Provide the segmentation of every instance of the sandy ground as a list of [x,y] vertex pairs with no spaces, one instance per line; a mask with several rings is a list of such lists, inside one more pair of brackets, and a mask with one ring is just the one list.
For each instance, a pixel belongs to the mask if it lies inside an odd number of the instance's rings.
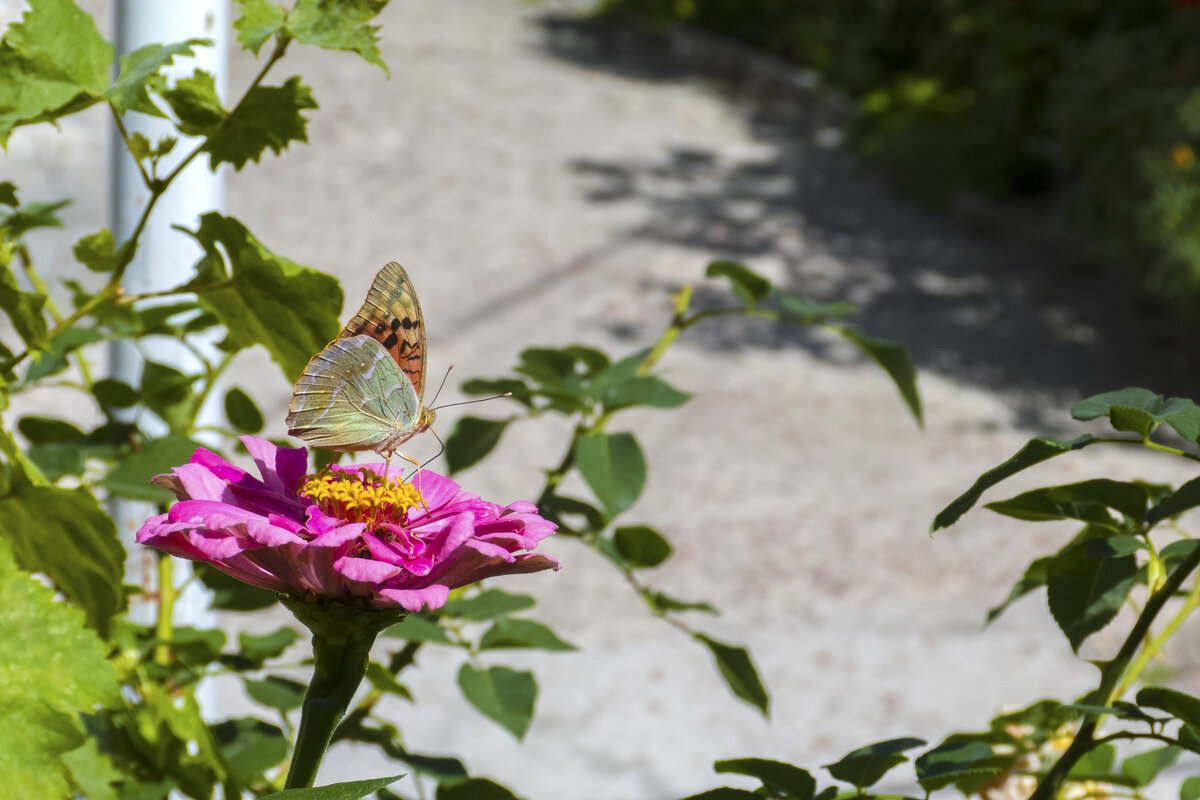
[[[455,378],[504,375],[525,346],[581,342],[622,355],[652,343],[668,320],[670,291],[698,283],[701,302],[720,303],[720,286],[701,279],[708,260],[732,257],[813,298],[859,302],[866,331],[907,343],[919,365],[928,425],[918,430],[882,372],[827,338],[746,320],[701,327],[685,336],[663,361],[663,375],[695,397],[682,411],[624,413],[612,429],[636,431],[650,460],[650,485],[626,522],[656,525],[675,543],[676,557],[648,577],[669,594],[712,601],[723,615],[688,620],[713,636],[750,647],[773,697],[769,721],[730,697],[702,648],[646,614],[619,575],[574,541],[549,542],[564,569],[504,583],[539,597],[536,615],[582,649],[570,655],[507,654],[488,661],[536,669],[541,688],[535,722],[522,744],[466,707],[454,686],[455,654],[423,651],[411,683],[419,704],[389,707],[414,752],[453,753],[532,800],[667,800],[728,782],[710,772],[713,760],[754,754],[817,768],[861,744],[907,734],[936,741],[951,731],[980,728],[999,709],[1088,690],[1094,670],[1073,656],[1036,595],[986,631],[981,620],[1033,557],[1054,550],[1071,528],[1020,524],[978,511],[933,540],[925,533],[935,512],[1034,434],[1075,431],[1064,409],[1080,395],[1139,383],[1165,393],[1198,396],[1192,365],[1167,323],[1135,308],[1130,288],[1078,263],[1022,217],[933,213],[892,195],[841,148],[837,108],[812,96],[805,74],[691,39],[649,39],[618,28],[577,24],[542,7],[484,0],[398,0],[383,14],[383,50],[392,78],[348,55],[296,48],[277,75],[303,74],[321,106],[309,126],[310,142],[228,178],[228,208],[273,250],[338,275],[354,305],[381,264],[399,259],[413,275],[427,317],[432,371],[456,364]],[[73,196],[70,236],[34,240],[46,260],[65,257],[67,242],[104,223],[104,119],[93,116],[52,129],[19,131],[0,165],[30,200]],[[548,422],[513,426],[494,457],[461,478],[473,491],[495,498],[531,497],[565,445],[564,426]],[[993,496],[1101,475],[1180,481],[1189,470],[1130,452],[1094,449],[1047,464]],[[233,377],[257,398],[278,435],[290,389],[261,350],[241,357]],[[321,782],[394,772],[366,749],[345,748],[327,762]],[[1173,656],[1178,681],[1193,688],[1195,650],[1182,641]],[[245,85],[256,68],[251,56],[235,56],[230,86]],[[225,686],[221,708],[241,709],[240,691]],[[1096,653],[1110,650],[1115,638],[1101,634]],[[500,402],[478,413],[505,414]]]

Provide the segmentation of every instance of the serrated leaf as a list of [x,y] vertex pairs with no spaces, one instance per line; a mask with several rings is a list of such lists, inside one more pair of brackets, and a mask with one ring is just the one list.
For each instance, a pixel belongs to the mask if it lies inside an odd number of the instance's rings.
[[578,470],[603,507],[608,518],[612,519],[634,504],[644,489],[646,477],[646,463],[640,447],[631,433],[595,433],[580,436],[576,443],[575,459]]
[[249,161],[258,162],[266,149],[270,148],[275,154],[280,154],[292,141],[307,142],[306,129],[307,120],[300,111],[318,108],[310,89],[302,85],[299,76],[293,76],[281,86],[256,86],[247,93],[234,111],[225,120],[222,125],[211,132],[203,148],[210,156],[209,165],[214,172],[221,163],[230,163],[238,171]]
[[925,744],[924,740],[908,737],[882,741],[856,749],[836,762],[825,767],[835,779],[848,783],[861,790],[876,784],[892,767],[909,760],[902,752]]
[[720,642],[702,634],[694,634],[695,638],[707,647],[713,656],[720,673],[735,696],[759,709],[764,716],[768,716],[769,699],[748,651],[744,648]]
[[[222,322],[230,333],[221,346],[229,352],[256,344],[264,345],[289,381],[295,381],[311,357],[335,337],[340,327],[339,316],[343,296],[339,285],[333,277],[299,265],[272,253],[260,243],[235,219],[214,212],[202,215],[200,228],[193,234],[207,253],[197,270],[202,274],[186,288],[198,292],[201,303]],[[230,267],[226,268],[222,250],[230,258]]]
[[1178,489],[1164,498],[1146,513],[1146,524],[1155,525],[1162,520],[1176,517],[1185,512],[1200,505],[1200,478],[1194,478],[1181,485]]
[[241,786],[250,786],[263,780],[267,772],[280,765],[288,756],[290,742],[279,727],[254,718],[244,717],[224,721],[213,726],[213,734],[231,772]]
[[279,676],[270,675],[260,680],[248,679],[244,680],[246,692],[254,701],[262,705],[285,712],[295,710],[302,705],[306,688],[306,684]]
[[714,765],[715,772],[738,774],[756,778],[771,792],[787,794],[788,800],[811,800],[816,790],[816,781],[808,771],[787,763],[759,758],[742,758],[716,761]]
[[213,44],[209,39],[191,39],[184,42],[169,44],[148,44],[121,58],[121,69],[117,80],[101,95],[119,111],[131,110],[159,117],[165,116],[149,98],[148,89],[163,80],[161,70],[174,62],[175,57],[193,55],[194,48]]
[[258,800],[357,800],[392,784],[404,777],[402,774],[389,777],[339,783],[313,788],[289,789],[263,796]]
[[42,311],[48,296],[39,292],[25,292],[20,289],[15,277],[7,266],[0,264],[0,307],[8,316],[14,328],[29,349],[45,350],[48,345],[46,320]]
[[1026,569],[1021,579],[1014,584],[1008,596],[1004,602],[988,611],[986,621],[988,625],[1004,612],[1011,605],[1026,594],[1045,585],[1047,580],[1047,573],[1052,557],[1047,556],[1034,560]]
[[298,41],[327,49],[357,52],[364,60],[379,67],[390,74],[378,48],[377,26],[367,24],[387,5],[387,0],[297,0],[296,5],[287,17],[287,28]]
[[1148,501],[1147,489],[1143,484],[1105,479],[1095,479],[1076,483],[1035,489],[1006,500],[986,504],[988,509],[1004,515],[1027,521],[1043,521],[1073,519],[1112,527],[1115,522],[1106,509],[1112,508],[1134,522],[1140,522],[1146,513]]
[[20,22],[12,24],[4,34],[4,41],[30,61],[44,74],[60,81],[72,83],[81,90],[94,95],[101,95],[109,86],[109,72],[113,59],[113,48],[99,33],[92,18],[71,0],[30,0],[30,10],[25,13]]
[[709,264],[706,268],[705,275],[710,278],[723,277],[729,280],[733,291],[747,306],[752,306],[767,296],[772,285],[766,279],[739,263],[727,261],[717,261]]
[[439,784],[435,796],[436,800],[522,800],[506,787],[490,780],[481,778],[473,778],[460,782]]
[[561,652],[576,650],[575,646],[559,638],[552,629],[541,623],[532,620],[503,618],[496,621],[483,635],[479,644],[479,650],[514,648],[527,648]]
[[85,488],[69,489],[33,485],[22,477],[10,482],[7,493],[0,497],[0,538],[7,540],[19,564],[26,570],[45,573],[57,589],[85,612],[89,626],[103,635],[107,633],[111,619],[124,605],[123,579],[125,554],[112,521]]
[[408,641],[427,642],[446,644],[452,644],[451,640],[437,623],[417,614],[410,614],[401,621],[384,630],[383,635],[404,639]]
[[111,272],[119,266],[120,259],[115,250],[115,241],[112,233],[107,229],[102,229],[97,232],[83,237],[73,246],[73,252],[77,260],[84,264],[90,271],[102,273]]
[[537,694],[537,685],[532,673],[498,666],[489,668],[485,671],[477,669],[469,663],[464,663],[458,672],[458,683],[466,699],[482,713],[505,728],[519,740],[523,738],[531,721]]
[[42,228],[64,228],[63,222],[56,212],[69,205],[70,199],[51,203],[32,203],[6,214],[1,224],[8,238],[15,240],[31,230]]
[[149,483],[154,476],[170,472],[171,468],[187,462],[201,444],[185,436],[170,434],[164,437],[149,441],[141,451],[122,459],[98,483],[112,495],[134,500],[140,500],[155,503],[169,502],[174,496],[167,490]]
[[286,18],[286,9],[265,0],[236,0],[241,9],[241,16],[232,24],[237,32],[237,37],[243,48],[257,54],[264,43],[284,27]]
[[213,133],[229,118],[230,112],[224,108],[218,95],[214,76],[205,70],[195,69],[191,76],[178,79],[171,87],[160,92],[178,120],[178,129],[182,134],[194,136],[208,136]]
[[1186,693],[1163,687],[1145,687],[1138,691],[1136,698],[1137,705],[1147,708],[1154,708],[1165,712],[1179,719],[1190,727],[1200,730],[1200,699]]
[[239,387],[233,387],[226,394],[224,400],[224,408],[227,419],[234,428],[241,433],[253,434],[261,431],[264,425],[264,420],[261,412],[250,396]]
[[1128,387],[1121,390],[1099,394],[1079,401],[1072,406],[1071,413],[1074,418],[1085,421],[1107,416],[1115,430],[1135,432],[1142,436],[1148,436],[1163,422],[1170,424],[1185,439],[1195,443],[1200,432],[1200,410],[1193,401],[1183,398],[1165,398],[1147,389],[1138,387]]
[[889,375],[907,406],[919,425],[923,425],[922,401],[916,383],[916,370],[907,349],[892,341],[869,336],[853,328],[839,328],[839,332],[879,365]]
[[1017,473],[1044,461],[1064,453],[1080,449],[1098,441],[1096,437],[1086,434],[1072,440],[1066,441],[1050,437],[1039,437],[1031,440],[1013,456],[998,466],[982,474],[970,488],[951,503],[936,516],[931,526],[931,533],[952,525],[977,502],[984,491]]
[[517,595],[494,589],[486,589],[471,597],[453,599],[443,606],[443,613],[469,621],[484,621],[513,614],[534,606],[537,602],[529,595]]
[[672,552],[671,544],[656,530],[647,526],[622,526],[614,530],[614,544],[619,555],[633,568],[651,568],[659,565],[669,558]]
[[1047,575],[1048,602],[1052,615],[1076,652],[1087,637],[1106,626],[1115,616],[1135,583],[1138,569],[1135,556],[1099,559],[1088,558],[1085,544],[1075,544],[1068,547],[1054,557],[1048,566]]
[[108,754],[101,751],[97,740],[90,737],[78,748],[62,755],[62,763],[69,774],[72,784],[82,796],[90,800],[119,800],[116,790],[113,785],[123,783],[126,776],[116,768]]
[[44,69],[12,48],[8,42],[0,42],[0,146],[6,146],[14,128],[20,125],[52,120],[83,109],[97,102],[98,98],[90,95],[72,82]]
[[948,741],[916,758],[915,765],[918,782],[927,792],[935,791],[967,776],[998,773],[1001,769],[987,764],[994,756],[992,748],[987,743],[979,741]]
[[0,675],[0,709],[6,724],[0,728],[0,772],[4,777],[5,793],[14,797],[57,797],[69,794],[59,758],[84,744],[84,736],[68,712],[90,712],[94,705],[120,706],[121,701],[116,671],[106,659],[108,647],[91,631],[85,629],[81,611],[53,598],[55,592],[19,569],[8,543],[0,538]]
[[496,420],[468,416],[459,418],[445,442],[445,455],[450,474],[454,474],[475,464],[482,460],[495,448],[510,420]]
[[1122,773],[1134,781],[1137,786],[1148,786],[1160,772],[1175,763],[1181,752],[1181,748],[1174,746],[1166,746],[1130,756],[1123,761],[1121,768]]

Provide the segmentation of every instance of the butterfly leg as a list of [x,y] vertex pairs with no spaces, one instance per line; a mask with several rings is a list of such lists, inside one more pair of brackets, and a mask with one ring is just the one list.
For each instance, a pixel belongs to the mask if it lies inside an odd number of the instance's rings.
[[421,499],[422,506],[427,514],[430,513],[428,507],[425,503],[421,487],[421,464],[416,460],[401,453],[395,453],[396,456],[414,465],[417,468],[415,472],[417,489]]

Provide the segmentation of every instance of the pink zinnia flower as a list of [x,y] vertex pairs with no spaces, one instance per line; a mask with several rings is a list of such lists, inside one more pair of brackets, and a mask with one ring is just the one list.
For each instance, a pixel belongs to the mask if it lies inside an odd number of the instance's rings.
[[371,607],[416,610],[442,607],[451,589],[497,575],[559,569],[557,560],[531,552],[540,540],[554,533],[556,526],[537,515],[535,506],[524,501],[501,506],[471,495],[450,479],[427,470],[420,471],[420,487],[384,476],[384,463],[331,468],[319,475],[307,475],[307,450],[282,448],[248,435],[242,438],[256,464],[261,480],[201,447],[188,463],[152,480],[180,498],[166,513],[149,519],[137,533],[137,541],[179,557],[205,562],[246,583],[285,594],[338,599],[364,598]]

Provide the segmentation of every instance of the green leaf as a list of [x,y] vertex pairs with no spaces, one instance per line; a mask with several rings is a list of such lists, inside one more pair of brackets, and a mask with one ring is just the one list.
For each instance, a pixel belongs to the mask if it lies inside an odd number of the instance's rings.
[[435,796],[436,800],[522,800],[506,787],[487,779],[479,778],[473,778],[468,780],[452,784],[444,783],[439,783]]
[[1181,752],[1181,748],[1174,746],[1166,746],[1130,756],[1123,761],[1121,768],[1122,773],[1133,780],[1139,786],[1148,786],[1162,770],[1174,764]]
[[157,44],[148,44],[121,58],[121,69],[119,78],[101,95],[119,111],[131,110],[159,117],[165,116],[149,98],[148,89],[164,81],[160,70],[173,63],[177,56],[192,56],[194,47],[209,46],[212,42],[206,39],[191,39],[186,41],[167,45]]
[[287,757],[290,749],[288,739],[279,727],[254,718],[245,717],[223,721],[212,726],[213,733],[230,771],[241,786],[249,786],[263,781],[267,772],[280,765]]
[[986,622],[989,624],[1002,614],[1009,606],[1022,597],[1032,591],[1046,585],[1048,568],[1052,558],[1048,556],[1034,560],[1026,569],[1021,579],[1014,584],[1008,596],[1004,602],[988,611]]
[[91,271],[103,273],[114,271],[119,264],[119,257],[115,250],[115,243],[113,235],[107,228],[83,237],[73,246],[73,252],[77,260],[84,264]]
[[888,340],[872,337],[852,328],[840,328],[839,332],[878,364],[891,378],[918,424],[923,426],[923,415],[921,398],[916,383],[916,371],[908,351],[903,346]]
[[843,301],[828,303],[816,303],[797,293],[784,291],[772,285],[769,297],[777,303],[782,318],[786,321],[806,325],[810,325],[841,320],[857,313],[858,309],[854,304]]
[[171,631],[170,637],[161,643],[169,645],[174,655],[181,663],[194,668],[202,668],[219,660],[221,649],[226,645],[227,637],[220,629],[197,628],[190,626],[176,626]]
[[414,700],[411,691],[397,680],[394,674],[376,662],[369,662],[366,672],[366,677],[372,686],[377,690],[396,695],[410,701]]
[[229,576],[204,563],[195,563],[193,567],[198,578],[212,594],[210,605],[215,610],[244,612],[264,609],[275,605],[278,601],[274,592],[247,584]]
[[226,416],[232,426],[241,433],[253,434],[262,430],[264,423],[262,414],[253,400],[245,391],[238,387],[233,387],[226,394],[224,400],[224,407]]
[[1192,776],[1185,780],[1180,787],[1180,800],[1200,800],[1200,776]]
[[14,208],[19,205],[17,197],[15,184],[9,181],[2,181],[0,184],[0,205],[6,205]]
[[1111,527],[1115,522],[1106,509],[1112,508],[1134,522],[1140,522],[1145,515],[1148,503],[1147,487],[1139,483],[1100,479],[1095,479],[1072,484],[1039,488],[1006,500],[986,504],[987,508],[1001,514],[1027,521],[1042,521],[1072,519]]
[[265,0],[236,0],[241,9],[241,15],[232,25],[238,31],[237,37],[243,48],[257,54],[264,43],[284,27],[286,18],[286,9]]
[[506,667],[492,667],[483,672],[468,663],[464,663],[458,672],[458,683],[466,699],[482,713],[505,728],[519,740],[523,738],[532,718],[537,692],[537,685],[532,673],[512,670]]
[[302,114],[302,110],[318,108],[309,87],[302,86],[300,76],[293,76],[282,87],[256,86],[247,93],[234,112],[229,115],[221,126],[211,131],[203,149],[210,155],[209,164],[214,172],[221,163],[231,163],[238,171],[250,160],[257,162],[268,147],[278,156],[292,141],[307,142],[306,129],[307,120]]
[[647,526],[622,526],[614,530],[614,543],[617,551],[628,564],[635,568],[648,568],[657,566],[670,557],[672,550],[670,543],[656,530]]
[[763,795],[761,793],[728,787],[720,787],[689,796],[682,800],[761,800]]
[[27,450],[28,457],[36,465],[48,482],[54,483],[66,475],[81,476],[85,468],[85,450],[76,443],[68,442],[53,442],[51,443],[34,445]]
[[296,630],[290,627],[284,626],[266,634],[259,635],[242,632],[238,633],[239,652],[244,656],[259,664],[279,656],[299,638]]
[[112,495],[155,503],[169,502],[174,496],[169,490],[149,483],[155,476],[169,473],[171,468],[188,462],[194,452],[203,446],[198,442],[182,435],[170,434],[164,437],[149,441],[141,451],[122,459],[98,483]]
[[52,442],[77,442],[85,440],[87,436],[83,431],[74,425],[56,418],[36,416],[26,416],[17,421],[17,429],[25,438],[33,444]]
[[81,347],[102,340],[102,334],[89,328],[69,327],[50,341],[48,349],[33,354],[33,363],[25,373],[24,384],[31,384],[45,377],[60,373],[68,367],[67,355]]
[[924,740],[913,738],[898,738],[879,742],[859,748],[848,754],[834,764],[824,765],[835,779],[848,783],[859,789],[864,789],[875,784],[893,767],[908,760],[902,753],[907,750],[924,745]]
[[768,715],[769,698],[747,650],[720,642],[702,634],[694,634],[695,638],[707,647],[713,656],[720,673],[735,696],[759,709],[764,716]]
[[70,795],[59,758],[84,744],[84,736],[68,712],[90,712],[95,704],[117,707],[122,703],[116,671],[106,658],[108,647],[91,631],[85,629],[81,610],[54,599],[54,591],[18,568],[8,544],[0,538],[0,676],[0,711],[6,724],[0,728],[0,770],[8,797],[64,797]]
[[[199,266],[200,277],[186,288],[199,292],[200,302],[222,322],[230,334],[221,346],[229,352],[258,343],[264,345],[289,381],[295,381],[313,354],[319,352],[340,330],[339,316],[343,295],[335,278],[276,256],[259,243],[237,220],[214,212],[202,215],[200,228],[194,234],[207,253]],[[221,251],[228,254],[231,268],[227,270]]]
[[738,263],[727,261],[716,261],[708,264],[705,274],[709,278],[724,277],[730,281],[732,290],[747,306],[752,306],[766,297],[770,291],[771,285],[766,279]]
[[647,603],[655,610],[664,612],[699,611],[713,615],[719,615],[719,611],[709,603],[701,601],[683,601],[660,592],[646,590],[642,594]]
[[1178,489],[1164,498],[1146,513],[1146,523],[1151,526],[1165,519],[1174,518],[1191,509],[1200,506],[1200,478],[1194,478],[1181,485]]
[[691,395],[676,389],[659,377],[640,373],[649,351],[639,351],[616,363],[599,367],[587,385],[586,395],[610,412],[633,406],[643,406],[661,408],[675,408],[687,402]]
[[471,597],[454,599],[445,604],[442,611],[449,616],[454,616],[469,621],[484,621],[512,614],[533,607],[537,602],[529,595],[517,595],[494,589],[486,589]]
[[531,620],[503,618],[496,621],[483,635],[479,644],[479,650],[511,648],[529,648],[550,651],[572,651],[578,648],[558,638],[552,629],[541,623]]
[[46,70],[11,47],[8,41],[0,42],[0,146],[6,146],[14,128],[19,125],[52,120],[85,108],[96,102],[97,98],[89,95],[72,82]]
[[85,612],[89,626],[106,636],[112,616],[124,607],[123,579],[125,554],[112,521],[85,488],[69,489],[33,485],[22,477],[11,482],[7,493],[0,497],[0,537],[8,542],[19,564],[28,571],[46,573],[57,590]]
[[397,776],[332,784],[320,787],[296,789],[289,789],[263,796],[258,800],[357,800],[392,784],[404,777],[403,773]]
[[1179,719],[1187,726],[1200,730],[1200,699],[1188,694],[1175,690],[1162,687],[1145,687],[1138,691],[1135,699],[1138,706],[1157,709],[1165,712]]
[[990,745],[981,741],[958,741],[950,740],[919,756],[914,763],[918,782],[927,792],[935,791],[968,776],[997,774],[1001,769],[988,763],[993,758],[994,753]]
[[1087,637],[1106,626],[1116,615],[1135,583],[1138,569],[1135,556],[1096,559],[1088,557],[1086,543],[1070,545],[1052,559],[1047,570],[1048,601],[1052,615],[1076,652]]
[[637,500],[645,486],[646,464],[641,449],[633,435],[628,433],[606,434],[602,433],[580,435],[576,443],[576,467],[603,507],[608,518],[612,519],[630,507]]
[[29,231],[41,228],[64,228],[63,222],[55,212],[71,204],[70,199],[51,203],[33,203],[7,214],[0,223],[9,239],[15,240]]
[[528,385],[525,381],[514,378],[500,378],[498,379],[471,379],[463,382],[461,388],[464,393],[476,396],[512,394],[511,399],[520,403],[528,408],[532,406],[532,392]]
[[191,399],[197,376],[186,374],[171,366],[147,360],[143,365],[141,380],[141,389],[143,401],[148,408],[164,419],[169,419],[171,408]]
[[787,763],[759,758],[739,758],[741,759],[720,760],[714,763],[714,770],[719,773],[728,773],[744,775],[756,778],[771,792],[786,794],[789,800],[811,800],[816,791],[816,783],[810,772]]
[[364,60],[388,72],[377,45],[378,39],[376,32],[379,27],[367,24],[387,5],[387,0],[297,0],[294,9],[287,15],[287,27],[297,41],[327,49],[357,52]]
[[1031,440],[1011,458],[980,476],[968,491],[961,495],[938,514],[931,525],[931,533],[952,525],[977,502],[984,491],[1017,473],[1044,461],[1064,453],[1080,449],[1098,441],[1096,437],[1086,434],[1072,440],[1066,441],[1050,437],[1039,437]]
[[256,703],[285,712],[295,710],[302,705],[306,688],[305,684],[279,676],[270,675],[260,680],[247,679],[243,682],[247,693]]
[[160,92],[178,120],[177,127],[182,134],[194,136],[210,136],[230,117],[230,112],[224,108],[218,95],[214,76],[205,70],[195,69],[191,76],[178,79],[171,87]]
[[62,755],[62,763],[69,773],[72,784],[82,796],[92,800],[118,800],[118,796],[113,784],[123,783],[126,776],[118,770],[107,753],[101,752],[99,744],[96,738],[89,737],[82,746]]
[[14,328],[28,348],[42,350],[48,346],[47,327],[43,311],[47,296],[37,292],[25,292],[19,289],[15,276],[7,266],[0,264],[0,307],[9,317]]
[[510,420],[494,420],[468,416],[459,418],[446,441],[445,448],[446,459],[450,474],[454,474],[475,464],[482,460],[495,448]]
[[410,614],[401,621],[384,630],[383,635],[403,639],[409,641],[451,644],[451,640],[437,623],[418,614]]
[[1136,387],[1129,387],[1124,389],[1093,396],[1079,401],[1071,407],[1071,414],[1076,419],[1086,421],[1107,416],[1115,430],[1135,432],[1142,436],[1149,436],[1163,422],[1169,423],[1184,439],[1195,443],[1200,432],[1200,410],[1193,401],[1183,398],[1165,398],[1147,389]]
[[45,74],[65,83],[70,83],[91,95],[101,95],[109,86],[109,69],[113,62],[113,48],[99,33],[92,18],[70,0],[30,0],[30,8],[20,22],[12,24],[5,33],[4,40]]
[[139,394],[133,387],[123,381],[112,378],[103,378],[94,382],[92,386],[92,394],[101,406],[107,408],[130,408],[138,402]]

